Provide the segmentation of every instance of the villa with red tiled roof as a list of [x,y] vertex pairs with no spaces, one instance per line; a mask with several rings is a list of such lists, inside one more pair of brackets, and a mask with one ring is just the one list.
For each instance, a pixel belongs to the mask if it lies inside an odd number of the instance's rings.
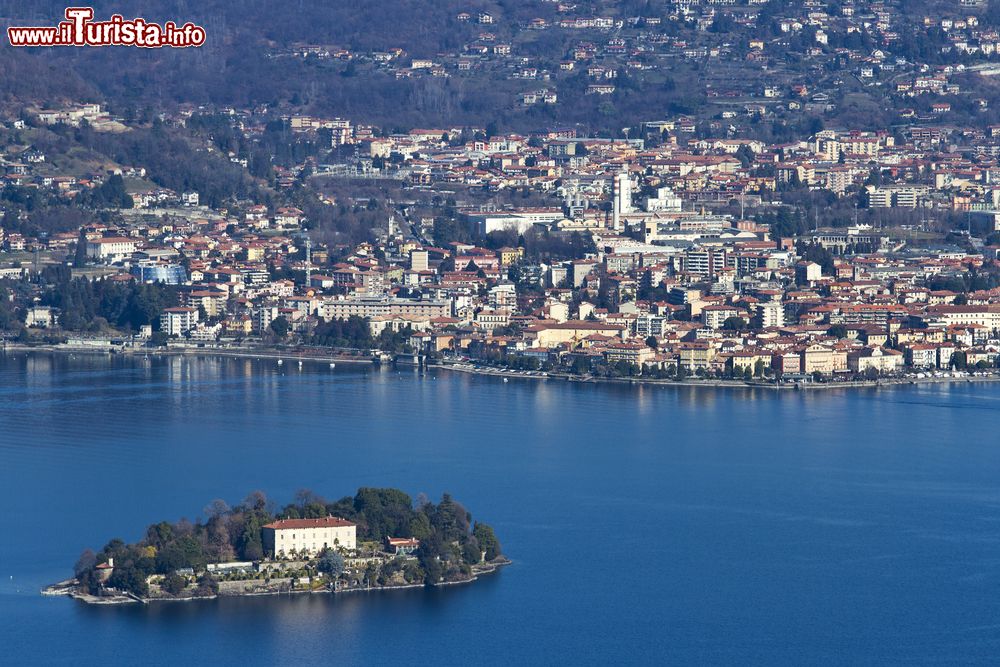
[[420,547],[420,540],[413,538],[403,538],[387,537],[386,541],[389,552],[399,555],[403,555],[411,553]]
[[326,549],[337,549],[353,550],[357,547],[356,532],[356,524],[338,517],[329,516],[324,518],[304,519],[287,519],[279,520],[263,526],[263,545],[266,554],[276,558],[289,557],[293,552],[299,555],[306,554],[317,554]]

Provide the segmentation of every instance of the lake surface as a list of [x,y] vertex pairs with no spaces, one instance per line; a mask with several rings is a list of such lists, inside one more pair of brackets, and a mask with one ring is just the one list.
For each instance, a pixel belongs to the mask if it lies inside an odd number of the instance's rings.
[[[21,354],[0,356],[0,500],[6,514],[0,552],[0,662],[11,664],[564,664],[754,664],[993,662],[1000,651],[1000,384],[784,393],[757,391],[586,385],[393,370],[225,359],[116,359]],[[66,577],[83,547],[99,548],[113,536],[135,541],[154,520],[198,517],[214,497],[236,502],[256,488],[283,504],[304,486],[332,499],[364,486],[398,486],[413,495],[451,493],[495,529],[514,565],[473,585],[388,593],[241,599],[104,608],[38,595],[41,586]]]

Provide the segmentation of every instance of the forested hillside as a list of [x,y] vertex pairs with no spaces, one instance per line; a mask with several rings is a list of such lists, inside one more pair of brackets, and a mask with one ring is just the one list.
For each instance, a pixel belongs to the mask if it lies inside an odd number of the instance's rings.
[[[152,21],[192,21],[207,28],[206,46],[198,49],[131,49],[124,55],[121,48],[0,49],[0,101],[89,100],[105,102],[114,113],[128,117],[185,103],[246,107],[261,104],[312,113],[358,118],[393,128],[439,124],[484,126],[491,122],[522,130],[574,122],[603,127],[619,127],[621,119],[658,117],[668,110],[687,111],[698,97],[692,88],[682,101],[673,94],[678,82],[696,74],[690,66],[678,63],[674,77],[631,75],[621,77],[614,97],[585,95],[588,79],[584,72],[568,73],[554,83],[517,80],[511,74],[517,59],[488,66],[468,76],[400,78],[367,58],[373,52],[402,48],[397,64],[405,67],[415,58],[436,58],[444,54],[461,55],[464,47],[489,33],[488,43],[511,43],[513,57],[521,55],[555,73],[582,34],[524,29],[532,19],[557,20],[556,4],[535,0],[516,2],[389,0],[385,2],[335,3],[306,0],[289,4],[258,0],[237,3],[221,0],[200,3],[129,1],[92,3],[98,20],[117,12],[127,17],[140,16]],[[62,16],[65,3],[43,1],[0,3],[3,25],[54,25]],[[577,13],[622,16],[666,12],[667,2],[609,2],[578,5]],[[352,57],[327,59],[274,57],[276,53],[301,44],[316,44],[350,51]],[[555,88],[565,104],[519,108],[519,94],[542,86]],[[494,21],[486,26],[455,18],[461,13],[489,12]]]
[[[347,2],[304,0],[296,2],[208,0],[204,2],[126,0],[93,3],[97,20],[115,13],[157,21],[195,22],[207,29],[206,45],[195,49],[82,48],[0,49],[0,103],[12,107],[68,101],[97,101],[128,122],[187,104],[342,117],[392,130],[420,127],[487,127],[520,132],[571,125],[583,133],[619,133],[642,122],[684,115],[696,117],[705,133],[720,134],[734,114],[751,114],[753,137],[783,142],[826,126],[879,129],[895,121],[900,104],[913,104],[916,113],[929,114],[935,95],[914,101],[893,99],[894,86],[873,86],[857,63],[875,52],[888,70],[900,61],[929,67],[967,65],[1000,58],[995,52],[972,55],[955,48],[939,17],[975,16],[983,29],[1000,27],[1000,0],[966,6],[943,0],[895,0],[883,3],[820,3],[831,18],[823,31],[805,16],[802,3],[786,0],[716,6],[702,2],[691,9],[670,0],[639,0],[556,3],[539,0],[398,0]],[[970,76],[959,84],[978,93],[949,100],[956,116],[992,123],[1000,119],[1000,89],[986,77]],[[48,0],[0,2],[0,26],[53,25],[61,18],[65,3]],[[752,108],[773,83],[780,89],[827,90],[830,100],[803,100],[762,120]],[[873,30],[857,30],[844,16],[873,15],[883,9],[892,15],[890,37]]]

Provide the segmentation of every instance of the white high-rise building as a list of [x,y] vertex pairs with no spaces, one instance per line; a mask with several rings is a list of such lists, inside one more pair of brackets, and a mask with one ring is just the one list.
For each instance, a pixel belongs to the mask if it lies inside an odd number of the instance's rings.
[[180,336],[191,330],[195,326],[199,320],[199,312],[196,308],[186,307],[175,307],[165,309],[160,317],[160,327],[161,331],[169,336]]
[[621,230],[621,215],[630,213],[632,209],[631,181],[627,169],[623,168],[622,171],[615,175],[613,179],[613,195],[612,200],[613,228],[616,232]]
[[784,314],[784,307],[781,301],[773,300],[757,304],[757,316],[759,321],[758,325],[762,328],[779,327],[783,327],[785,323]]
[[589,206],[589,201],[580,190],[579,184],[579,180],[572,180],[564,190],[564,211],[569,218],[582,217]]
[[662,211],[665,212],[682,212],[682,199],[675,194],[671,188],[667,187],[661,187],[656,189],[656,197],[646,197],[644,208],[648,212]]

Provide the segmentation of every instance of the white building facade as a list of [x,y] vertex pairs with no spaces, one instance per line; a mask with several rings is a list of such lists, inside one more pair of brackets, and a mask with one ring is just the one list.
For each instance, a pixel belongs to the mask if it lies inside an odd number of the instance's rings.
[[356,524],[340,518],[330,516],[318,519],[292,519],[278,520],[263,527],[262,539],[265,553],[276,558],[287,558],[293,551],[300,556],[304,554],[315,555],[326,549],[340,548],[348,550],[356,550]]
[[160,322],[161,331],[169,336],[181,336],[192,329],[199,322],[199,313],[196,308],[184,307],[166,308],[161,315]]

